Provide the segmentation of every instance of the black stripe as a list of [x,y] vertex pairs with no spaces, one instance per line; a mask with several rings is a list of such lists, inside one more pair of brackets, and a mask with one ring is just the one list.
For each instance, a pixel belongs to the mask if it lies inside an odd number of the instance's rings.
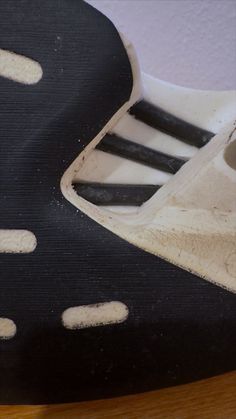
[[179,170],[186,161],[186,160],[171,156],[136,143],[115,135],[113,134],[107,134],[101,141],[96,148],[105,152],[120,156],[160,170],[174,174]]
[[184,142],[189,144],[200,148],[206,144],[215,134],[191,124],[183,120],[148,102],[143,100],[131,107],[129,113],[139,120],[154,128],[170,135]]
[[113,184],[109,184],[90,182],[92,183],[77,183],[73,184],[73,186],[78,195],[96,205],[119,205],[140,206],[152,196],[161,186],[155,185],[143,185]]

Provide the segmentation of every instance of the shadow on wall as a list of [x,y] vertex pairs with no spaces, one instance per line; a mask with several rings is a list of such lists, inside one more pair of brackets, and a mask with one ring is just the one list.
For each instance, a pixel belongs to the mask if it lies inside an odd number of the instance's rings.
[[236,54],[235,50],[236,40],[235,20],[236,16],[236,0],[202,0],[127,0],[123,1],[117,0],[86,0],[92,5],[104,13],[117,25],[118,29],[132,41],[138,53],[142,70],[158,78],[180,85],[202,89],[224,90],[236,88]]

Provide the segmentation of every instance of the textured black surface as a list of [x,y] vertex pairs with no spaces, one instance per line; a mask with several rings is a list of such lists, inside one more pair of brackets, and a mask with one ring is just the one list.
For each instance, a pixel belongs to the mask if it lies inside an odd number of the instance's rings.
[[[44,78],[34,87],[25,86],[0,78],[0,228],[24,228],[34,232],[39,243],[33,254],[0,254],[0,317],[9,317],[17,324],[17,335],[10,341],[0,341],[0,402],[5,403],[29,403],[74,401],[143,391],[190,381],[236,368],[236,311],[235,296],[130,245],[103,228],[78,211],[63,198],[59,185],[63,172],[88,142],[95,136],[114,113],[130,96],[132,81],[130,66],[117,32],[108,20],[89,6],[77,0],[9,0],[0,2],[0,46],[29,56],[40,62],[44,71]],[[75,305],[96,303],[118,299],[126,304],[130,312],[128,320],[122,324],[77,331],[68,331],[61,325],[61,315],[64,309]]]
[[73,186],[79,196],[80,196],[96,205],[121,205],[136,206],[140,206],[146,201],[151,198],[154,194],[161,187],[157,185],[145,185],[123,184],[107,184],[101,183],[89,182],[87,183],[75,183]]
[[169,155],[134,142],[121,137],[114,134],[107,134],[101,141],[98,145],[97,149],[132,160],[151,167],[167,172],[174,174],[181,168],[186,161],[180,158]]
[[197,147],[201,147],[208,143],[215,134],[204,129],[198,127],[177,117],[163,109],[148,102],[143,100],[133,106],[130,110],[131,115],[145,123],[178,139],[182,141]]

